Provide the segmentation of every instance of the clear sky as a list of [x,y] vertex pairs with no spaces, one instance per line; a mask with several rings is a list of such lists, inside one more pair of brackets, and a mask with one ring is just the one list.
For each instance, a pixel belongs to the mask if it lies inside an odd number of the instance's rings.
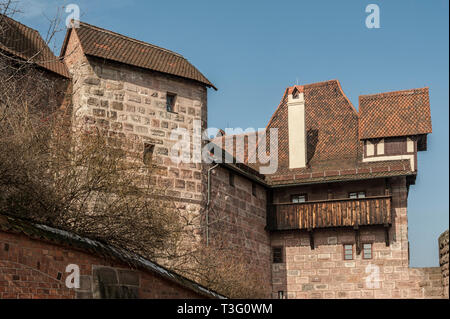
[[[285,88],[297,83],[304,84],[338,78],[345,93],[357,109],[359,95],[429,86],[433,132],[428,139],[428,151],[419,153],[419,169],[416,185],[411,186],[408,206],[411,265],[415,267],[438,266],[438,236],[449,227],[449,41],[449,0],[420,1],[416,0],[379,1],[371,0],[324,1],[300,0],[293,1],[177,0],[166,1],[82,0],[18,0],[22,13],[16,16],[18,20],[45,34],[48,23],[45,17],[54,17],[57,5],[73,3],[80,6],[82,21],[173,50],[183,55],[202,72],[218,87],[219,91],[209,90],[209,127],[252,127],[256,128],[265,127],[280,100]],[[366,6],[373,3],[380,7],[380,29],[369,29],[365,27]],[[56,37],[54,45],[58,54],[64,36],[63,32]]]

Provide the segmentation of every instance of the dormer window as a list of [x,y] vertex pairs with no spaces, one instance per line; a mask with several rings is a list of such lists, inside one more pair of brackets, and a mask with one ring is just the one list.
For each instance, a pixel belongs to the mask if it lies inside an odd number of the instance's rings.
[[297,89],[296,88],[292,94],[292,98],[294,99],[298,99],[299,98],[299,94]]

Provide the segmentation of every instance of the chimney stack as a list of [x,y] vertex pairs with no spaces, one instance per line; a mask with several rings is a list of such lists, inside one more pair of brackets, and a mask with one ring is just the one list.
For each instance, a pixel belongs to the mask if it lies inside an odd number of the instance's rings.
[[306,136],[305,107],[303,87],[295,87],[292,91],[288,93],[288,122],[289,144],[289,167],[290,169],[306,167],[306,146],[307,141]]

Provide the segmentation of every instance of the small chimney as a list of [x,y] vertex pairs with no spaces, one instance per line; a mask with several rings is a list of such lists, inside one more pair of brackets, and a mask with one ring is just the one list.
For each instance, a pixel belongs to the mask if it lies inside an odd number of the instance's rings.
[[288,109],[288,122],[289,144],[289,167],[290,169],[306,167],[306,143],[307,141],[306,136],[305,107],[303,87],[295,87],[288,95],[288,101],[287,105]]

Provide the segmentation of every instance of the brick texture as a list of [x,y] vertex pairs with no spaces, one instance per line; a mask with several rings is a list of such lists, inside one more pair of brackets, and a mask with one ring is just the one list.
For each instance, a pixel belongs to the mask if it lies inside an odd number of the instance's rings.
[[[171,298],[205,298],[196,292],[168,280],[158,275],[148,271],[132,269],[127,265],[93,255],[67,247],[33,239],[21,234],[8,233],[0,231],[0,299],[15,299],[19,298],[36,299],[67,298],[71,299],[78,298]],[[79,289],[70,289],[65,286],[66,275],[66,267],[70,264],[76,264],[80,267],[81,280]]]

